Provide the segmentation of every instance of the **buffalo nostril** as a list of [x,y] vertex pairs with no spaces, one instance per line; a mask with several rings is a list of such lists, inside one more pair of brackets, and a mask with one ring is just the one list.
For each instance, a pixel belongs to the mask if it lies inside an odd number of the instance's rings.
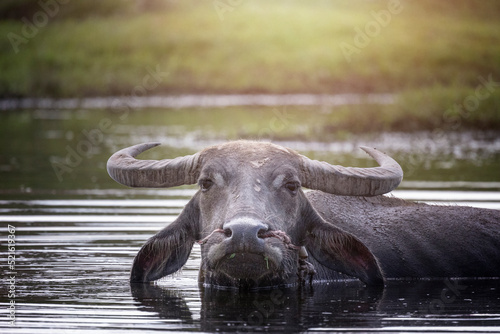
[[257,236],[259,238],[265,238],[266,236],[266,234],[269,230],[269,228],[263,228],[259,230]]
[[225,236],[228,238],[232,236],[232,230],[229,228],[227,228],[223,230]]

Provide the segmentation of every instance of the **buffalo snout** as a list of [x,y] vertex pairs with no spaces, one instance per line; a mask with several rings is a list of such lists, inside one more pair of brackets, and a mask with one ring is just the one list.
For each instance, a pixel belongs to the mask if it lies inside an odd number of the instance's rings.
[[265,242],[263,238],[264,233],[268,231],[269,228],[267,224],[263,223],[256,219],[244,217],[245,218],[239,218],[228,222],[223,225],[224,234],[228,237],[225,241],[230,249],[234,252],[240,252],[259,253],[263,252]]
[[229,219],[221,228],[216,229],[199,242],[202,246],[202,254],[206,261],[206,268],[214,278],[220,274],[232,279],[247,279],[256,280],[266,277],[270,279],[278,277],[290,277],[292,273],[296,271],[298,260],[298,247],[294,246],[285,232],[273,229],[266,223],[256,218],[248,216]]

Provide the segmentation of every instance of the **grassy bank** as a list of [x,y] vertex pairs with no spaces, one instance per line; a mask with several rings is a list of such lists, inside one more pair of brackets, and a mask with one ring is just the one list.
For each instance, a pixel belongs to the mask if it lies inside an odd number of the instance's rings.
[[[31,38],[27,38],[15,48],[7,36],[12,32],[22,37],[24,22],[19,20],[7,20],[0,23],[2,53],[0,59],[0,96],[81,96],[129,94],[134,87],[141,84],[148,68],[159,68],[163,74],[161,82],[147,93],[212,92],[270,92],[274,93],[297,92],[333,93],[346,92],[395,92],[437,85],[475,87],[478,75],[500,77],[500,20],[500,4],[496,1],[457,1],[438,5],[431,1],[402,1],[398,14],[390,14],[387,1],[310,1],[242,2],[239,6],[217,11],[213,2],[181,2],[154,12],[123,12],[113,15],[76,18],[66,15],[60,18],[56,15]],[[374,13],[387,12],[389,17],[381,17],[378,24]],[[369,36],[356,38],[358,31],[367,31]]]
[[[500,2],[492,0],[481,1],[463,0],[450,2],[425,0],[402,0],[400,6],[393,6],[391,1],[260,1],[244,1],[235,6],[225,2],[169,1],[151,0],[142,2],[128,0],[91,7],[78,2],[61,5],[56,14],[29,30],[44,9],[32,5],[29,10],[11,10],[0,23],[0,97],[72,97],[144,94],[219,93],[398,93],[400,97],[395,108],[374,107],[368,110],[354,108],[338,113],[351,115],[335,123],[335,127],[375,127],[370,113],[387,114],[378,129],[435,127],[451,121],[442,114],[458,103],[463,103],[481,83],[480,77],[500,82]],[[498,126],[500,94],[492,90],[489,95],[470,111],[459,116],[461,126],[491,127]]]

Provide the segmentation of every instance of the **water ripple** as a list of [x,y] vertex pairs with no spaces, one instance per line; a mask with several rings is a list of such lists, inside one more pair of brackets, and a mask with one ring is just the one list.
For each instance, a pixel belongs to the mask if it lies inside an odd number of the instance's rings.
[[[410,283],[391,281],[383,292],[370,290],[356,281],[321,284],[302,290],[288,288],[277,291],[282,297],[279,303],[272,303],[271,291],[254,294],[239,294],[233,291],[215,291],[198,286],[198,270],[201,258],[201,246],[195,245],[182,271],[151,284],[130,285],[128,279],[134,256],[146,240],[174,220],[182,206],[188,199],[174,198],[177,194],[160,201],[151,199],[82,200],[68,199],[46,200],[0,200],[2,226],[15,225],[16,269],[15,274],[5,271],[5,277],[15,276],[15,299],[16,323],[12,328],[7,321],[9,300],[5,289],[0,304],[0,332],[5,333],[85,333],[108,332],[149,333],[161,331],[238,332],[268,331],[273,332],[400,332],[463,332],[492,332],[500,326],[500,299],[498,282],[463,282],[467,287],[453,303],[439,298],[450,291],[443,281]],[[461,202],[466,200],[500,202],[498,193],[481,191],[448,193],[444,191],[413,191],[401,192],[395,195],[419,200],[439,202],[453,197]],[[7,249],[2,242],[1,257],[7,259]],[[435,306],[439,301],[441,308]]]

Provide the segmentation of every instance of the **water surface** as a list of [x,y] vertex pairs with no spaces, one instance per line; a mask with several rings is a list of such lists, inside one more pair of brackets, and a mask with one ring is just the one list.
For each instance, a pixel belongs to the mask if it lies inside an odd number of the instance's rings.
[[[180,273],[161,280],[152,285],[128,284],[128,276],[133,257],[147,238],[174,220],[194,190],[185,190],[182,197],[175,190],[170,194],[164,190],[162,195],[165,199],[110,199],[4,200],[0,202],[0,223],[4,230],[10,225],[15,227],[15,326],[10,327],[7,320],[8,297],[2,300],[2,332],[21,333],[42,333],[93,332],[97,330],[137,332],[141,333],[158,330],[223,331],[322,331],[326,330],[385,331],[487,331],[500,325],[500,294],[498,280],[472,280],[456,281],[444,280],[403,282],[390,281],[384,290],[371,289],[356,281],[316,284],[311,287],[297,288],[282,288],[254,293],[215,290],[198,286],[197,275],[201,256],[199,246],[195,246],[189,260]],[[500,208],[500,198],[484,198],[490,205]],[[3,243],[2,257],[6,258],[6,249]],[[111,191],[107,190],[102,193],[108,195]]]
[[[384,150],[400,162],[405,173],[405,180],[392,196],[434,204],[464,205],[500,209],[500,139],[496,134],[467,132],[442,135],[431,133],[369,135],[328,141],[299,137],[285,139],[284,132],[302,133],[301,119],[286,119],[286,129],[276,126],[277,114],[272,109],[258,111],[252,107],[235,109],[175,109],[115,110],[97,109],[57,110],[41,106],[32,110],[4,111],[0,116],[0,211],[2,275],[5,288],[0,294],[0,333],[84,333],[111,332],[144,333],[161,331],[230,332],[332,331],[387,332],[481,332],[498,331],[500,324],[500,293],[498,280],[453,280],[389,281],[385,290],[371,289],[356,281],[339,282],[248,293],[214,290],[198,286],[197,279],[201,250],[195,246],[187,263],[181,272],[150,285],[129,285],[128,278],[133,258],[143,243],[157,231],[173,221],[196,191],[192,186],[169,189],[127,189],[110,180],[105,169],[106,159],[117,149],[142,142],[159,141],[164,144],[141,157],[157,159],[192,153],[207,145],[241,137],[246,133],[256,133],[297,150],[309,157],[347,166],[374,166],[373,162],[356,147],[366,144]],[[14,300],[15,323],[10,327],[9,308]],[[15,256],[15,267],[9,268],[9,255]],[[256,127],[262,131],[246,131]]]

